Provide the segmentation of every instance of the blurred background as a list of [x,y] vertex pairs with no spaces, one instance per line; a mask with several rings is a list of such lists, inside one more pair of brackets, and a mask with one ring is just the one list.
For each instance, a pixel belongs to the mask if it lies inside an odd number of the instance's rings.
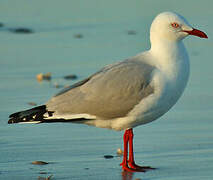
[[[26,180],[53,175],[52,179],[115,179],[172,180],[198,180],[202,179],[209,180],[213,178],[213,130],[213,101],[212,44],[213,26],[212,21],[213,13],[212,9],[213,5],[212,0],[192,1],[178,0],[180,1],[168,0],[155,1],[151,0],[88,0],[1,0],[0,5],[0,179],[7,179]],[[117,148],[122,148],[122,132],[118,132],[81,125],[71,124],[7,125],[8,115],[14,112],[45,103],[48,99],[62,88],[84,78],[98,70],[105,65],[133,56],[142,51],[149,49],[149,30],[151,22],[156,15],[164,11],[175,11],[182,15],[190,22],[192,26],[205,32],[210,38],[206,40],[195,37],[189,37],[184,40],[191,60],[191,74],[187,88],[183,96],[174,108],[168,113],[155,122],[135,128],[135,155],[138,164],[150,165],[159,169],[150,172],[127,175],[123,174],[119,164],[122,158],[116,155]],[[45,74],[51,72],[51,81],[38,81],[36,76],[41,73]],[[44,166],[34,165],[30,163],[40,160],[50,163]],[[73,80],[67,80],[63,77],[70,74],[78,76]],[[113,155],[112,159],[105,159],[103,155]]]

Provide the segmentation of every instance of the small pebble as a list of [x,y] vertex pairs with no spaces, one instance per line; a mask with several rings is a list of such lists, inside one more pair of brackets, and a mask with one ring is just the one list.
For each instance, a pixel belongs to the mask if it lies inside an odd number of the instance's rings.
[[48,176],[47,178],[45,177],[40,177],[39,175],[38,180],[51,180],[51,179],[53,175]]
[[128,33],[128,35],[136,35],[137,34],[136,31],[132,30],[129,30]]
[[50,81],[51,79],[51,73],[49,72],[45,74],[41,73],[37,74],[36,79],[37,77],[37,81],[40,81],[38,82],[45,80],[46,80]]
[[39,82],[43,80],[43,74],[41,73],[39,74],[37,74],[36,79],[37,77],[37,81],[39,81]]
[[117,154],[118,156],[122,156],[123,154],[123,153],[122,149],[118,148],[117,150]]
[[32,164],[37,165],[44,165],[48,164],[48,162],[40,161],[33,161]]
[[14,33],[27,34],[33,33],[34,32],[30,29],[26,28],[13,28],[9,29],[9,30]]
[[54,84],[55,89],[56,88],[63,88],[65,86],[58,84],[56,81]]
[[51,73],[49,72],[45,74],[43,74],[43,79],[46,80],[51,80]]
[[77,79],[77,75],[73,74],[68,75],[64,76],[64,79],[68,80],[72,80]]
[[83,36],[82,34],[81,34],[75,34],[74,37],[79,39],[84,37]]
[[70,87],[70,85],[64,85],[63,89],[64,87],[65,89]]
[[28,102],[28,104],[32,106],[36,106],[37,104],[34,102]]
[[111,155],[110,155],[104,155],[105,160],[106,159],[110,159],[115,157]]

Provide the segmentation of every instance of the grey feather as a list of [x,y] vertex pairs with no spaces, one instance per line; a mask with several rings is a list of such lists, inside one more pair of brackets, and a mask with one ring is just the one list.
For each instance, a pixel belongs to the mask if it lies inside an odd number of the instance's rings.
[[153,93],[154,89],[151,87],[150,82],[152,74],[154,67],[143,62],[130,59],[113,65],[107,66],[100,71],[91,76],[90,77],[71,86],[67,89],[55,96],[46,103],[48,110],[56,112],[58,114],[80,114],[84,113],[97,116],[103,119],[109,119],[113,118],[124,117],[130,111],[144,98]]

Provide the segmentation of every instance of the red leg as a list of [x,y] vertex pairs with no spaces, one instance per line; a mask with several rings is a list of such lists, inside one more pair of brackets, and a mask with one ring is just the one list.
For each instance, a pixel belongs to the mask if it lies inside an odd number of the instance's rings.
[[130,168],[131,166],[131,168],[141,172],[146,172],[146,170],[153,169],[155,169],[148,166],[139,166],[135,164],[134,158],[133,143],[133,136],[134,138],[133,130],[131,129],[129,129],[129,135],[128,133],[129,137],[129,159],[128,164]]
[[127,168],[128,168],[128,147],[129,135],[128,137],[129,132],[130,131],[126,130],[123,136],[124,147],[123,160],[121,164],[120,164],[124,170]]
[[[123,170],[125,171],[132,172],[139,172],[137,171],[142,172],[140,171],[142,170],[140,170],[133,168],[129,167],[128,162],[129,162],[128,159],[128,149],[129,137],[130,129],[126,130],[123,137],[124,145],[124,149],[123,160],[121,164],[119,165],[121,165]],[[142,171],[143,172],[144,172],[146,171]]]

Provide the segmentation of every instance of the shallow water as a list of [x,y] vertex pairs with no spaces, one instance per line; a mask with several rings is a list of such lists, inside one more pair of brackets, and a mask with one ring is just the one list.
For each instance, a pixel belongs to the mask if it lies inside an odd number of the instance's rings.
[[[213,81],[212,68],[213,64],[211,56],[212,44],[212,1],[206,0],[194,2],[181,0],[177,1],[162,0],[158,2],[154,1],[122,0],[112,1],[93,0],[87,1],[80,0],[64,1],[42,0],[32,1],[25,0],[13,1],[0,1],[0,20],[4,25],[0,30],[0,100],[0,179],[9,179],[23,180],[36,179],[40,176],[46,177],[52,174],[54,179],[134,179],[139,178],[145,180],[211,180],[213,176],[213,123],[212,119],[213,115]],[[121,158],[116,156],[116,148],[122,148],[122,132],[118,132],[75,124],[7,125],[8,115],[16,111],[29,108],[28,102],[35,102],[41,104],[47,101],[54,94],[60,90],[53,87],[55,83],[66,85],[76,81],[65,81],[62,77],[69,74],[77,74],[82,79],[107,64],[132,56],[150,47],[148,34],[150,24],[154,16],[160,12],[168,10],[178,12],[183,15],[196,27],[206,32],[210,36],[208,40],[190,37],[185,41],[191,60],[191,75],[189,83],[183,97],[171,111],[157,121],[140,127],[135,128],[135,156],[138,164],[150,165],[158,169],[144,173],[122,173],[120,166]],[[42,72],[52,72],[54,79],[50,82],[37,83],[35,75]],[[22,27],[31,28],[35,32],[31,34],[14,34],[7,29]],[[37,160],[46,161],[49,165],[41,166],[34,165],[30,163]],[[114,155],[113,159],[104,159],[104,155]],[[134,30],[136,35],[128,35],[128,30]],[[75,34],[82,34],[83,38],[75,38]],[[43,172],[48,174],[39,174]]]

